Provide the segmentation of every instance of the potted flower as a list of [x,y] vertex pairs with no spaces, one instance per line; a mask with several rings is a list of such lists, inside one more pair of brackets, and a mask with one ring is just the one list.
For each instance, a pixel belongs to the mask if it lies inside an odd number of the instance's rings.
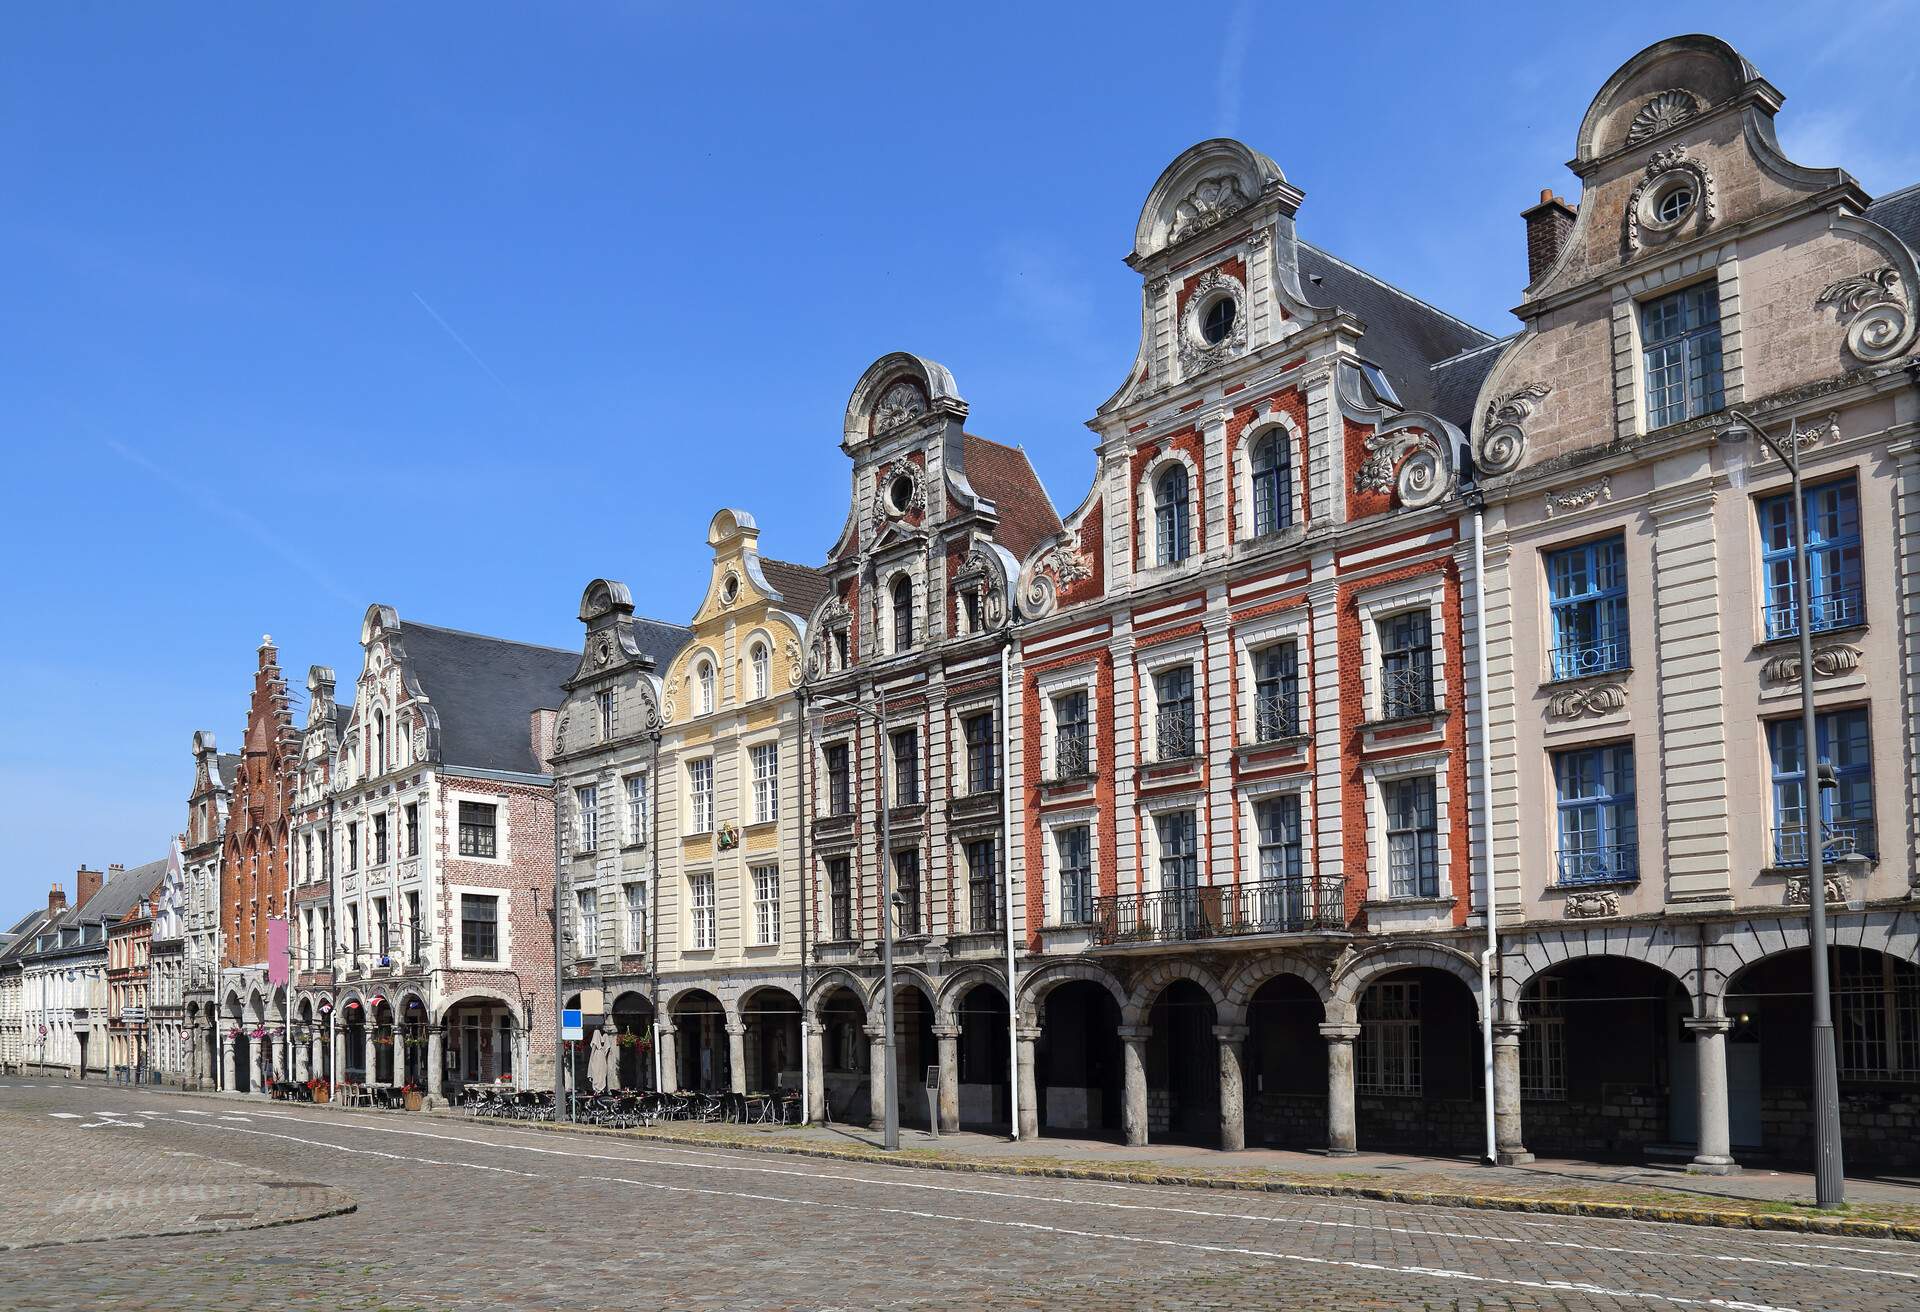
[[404,1108],[408,1111],[421,1111],[424,1099],[424,1089],[416,1083],[410,1081],[403,1085],[402,1091]]
[[328,1081],[322,1078],[315,1078],[308,1081],[307,1087],[311,1096],[311,1101],[316,1104],[327,1104],[330,1100],[330,1085]]

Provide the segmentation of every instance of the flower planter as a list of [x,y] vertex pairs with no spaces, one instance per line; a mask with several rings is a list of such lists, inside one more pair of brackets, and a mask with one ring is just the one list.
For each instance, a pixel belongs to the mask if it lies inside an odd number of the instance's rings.
[[319,1087],[312,1090],[312,1101],[316,1104],[327,1104],[330,1100],[330,1092],[328,1088],[324,1087]]
[[418,1091],[406,1091],[403,1096],[403,1102],[405,1110],[412,1112],[421,1110],[424,1098],[423,1092]]

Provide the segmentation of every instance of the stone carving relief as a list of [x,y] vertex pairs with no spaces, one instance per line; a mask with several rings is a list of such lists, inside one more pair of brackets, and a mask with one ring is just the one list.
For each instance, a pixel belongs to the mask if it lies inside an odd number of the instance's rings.
[[1700,113],[1700,105],[1691,93],[1680,89],[1668,89],[1655,95],[1635,115],[1629,127],[1625,144],[1631,147],[1660,134]]
[[[1703,228],[1717,219],[1717,199],[1713,177],[1704,165],[1687,157],[1685,146],[1677,145],[1655,153],[1648,162],[1644,177],[1629,198],[1626,208],[1626,243],[1630,252],[1639,253],[1648,240],[1664,240],[1688,228]],[[1675,185],[1691,185],[1693,201],[1682,213],[1670,220],[1659,219],[1653,203]]]
[[1425,429],[1407,427],[1387,430],[1365,438],[1367,453],[1355,475],[1356,490],[1394,495],[1401,506],[1416,509],[1436,503],[1452,485],[1451,461],[1438,440]]
[[921,389],[912,382],[901,380],[889,386],[874,407],[871,432],[878,435],[918,418],[927,412],[927,400]]
[[982,548],[974,547],[954,574],[952,586],[956,595],[970,589],[979,590],[981,623],[984,629],[999,628],[1007,617],[1003,589],[999,586],[998,573],[993,562]]
[[1175,208],[1174,218],[1168,237],[1169,244],[1178,242],[1197,233],[1212,228],[1246,207],[1250,201],[1237,175],[1229,173],[1202,178]]
[[[910,460],[902,459],[889,462],[878,469],[873,515],[876,527],[911,514],[925,511],[928,499],[926,474],[921,466]],[[895,483],[905,479],[911,487],[904,499],[896,501],[894,490]]]
[[[1186,312],[1178,334],[1180,360],[1183,374],[1191,376],[1241,353],[1246,349],[1248,312],[1244,288],[1238,280],[1215,268],[1203,274],[1195,281],[1188,298]],[[1231,330],[1218,343],[1207,343],[1201,329],[1200,318],[1203,308],[1216,299],[1219,292],[1234,298],[1236,309]]]
[[[1812,664],[1815,679],[1836,677],[1854,672],[1861,665],[1862,653],[1859,647],[1845,643],[1832,643],[1813,648]],[[1764,681],[1777,684],[1797,683],[1800,679],[1800,658],[1797,650],[1773,655],[1762,665],[1761,676]]]
[[1596,504],[1613,500],[1610,477],[1603,477],[1566,490],[1547,493],[1545,499],[1545,511],[1547,515],[1584,509]]
[[812,679],[831,670],[832,664],[830,657],[833,647],[833,635],[837,632],[845,632],[850,624],[851,611],[839,597],[833,597],[820,610],[810,642],[804,672],[805,678]]
[[796,640],[788,639],[783,646],[782,653],[786,663],[788,677],[790,684],[798,684],[801,680],[804,670],[804,659],[800,645]]
[[1564,917],[1568,919],[1582,919],[1615,916],[1620,912],[1618,892],[1611,890],[1598,889],[1570,894],[1564,906]]
[[1546,713],[1549,719],[1570,720],[1586,717],[1602,717],[1623,710],[1628,702],[1624,686],[1617,683],[1601,683],[1584,687],[1564,689],[1553,694],[1548,703]]
[[1074,541],[1054,542],[1034,562],[1021,595],[1022,606],[1030,616],[1037,617],[1050,613],[1057,603],[1059,591],[1071,584],[1091,577],[1091,566]]
[[1879,363],[1894,358],[1905,347],[1913,318],[1897,271],[1890,265],[1865,273],[1848,276],[1825,287],[1814,301],[1815,309],[1832,304],[1842,324],[1847,326],[1847,348],[1856,358],[1867,363]]
[[[1790,906],[1807,906],[1811,904],[1811,880],[1807,874],[1789,876],[1784,889],[1784,904]],[[1851,880],[1847,875],[1827,872],[1824,876],[1824,900],[1830,906],[1847,902],[1851,896]]]
[[1533,415],[1539,402],[1552,391],[1547,384],[1529,383],[1490,402],[1485,417],[1478,461],[1481,472],[1492,475],[1506,474],[1519,466],[1526,452],[1525,424]]

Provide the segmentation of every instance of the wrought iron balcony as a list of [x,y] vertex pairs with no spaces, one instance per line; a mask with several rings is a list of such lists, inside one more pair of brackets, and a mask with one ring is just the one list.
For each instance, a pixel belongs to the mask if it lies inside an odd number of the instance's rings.
[[1424,668],[1387,670],[1382,675],[1381,714],[1383,721],[1431,714],[1435,709],[1435,695],[1431,670]]
[[1629,646],[1626,633],[1622,630],[1587,641],[1563,644],[1554,648],[1551,654],[1552,678],[1556,680],[1572,679],[1622,670],[1629,666]]
[[1059,735],[1055,740],[1052,780],[1061,781],[1085,778],[1091,773],[1090,755],[1088,741],[1084,733],[1073,733]]
[[1152,893],[1138,893],[1092,899],[1093,940],[1098,945],[1149,942],[1176,942],[1260,934],[1339,930],[1345,925],[1345,884],[1339,875],[1258,881],[1232,886],[1212,886]]
[[1195,757],[1195,727],[1192,712],[1161,709],[1156,715],[1156,759],[1164,761]]
[[1639,879],[1637,842],[1561,849],[1557,855],[1560,886],[1591,884],[1635,882]]
[[1255,741],[1270,742],[1297,736],[1301,732],[1299,710],[1296,698],[1279,694],[1263,693],[1257,697],[1255,708]]
[[[1870,857],[1876,855],[1874,826],[1872,820],[1835,820],[1822,824],[1822,858],[1828,863],[1856,855]],[[1808,828],[1803,824],[1776,826],[1774,837],[1775,866],[1784,867],[1807,866],[1810,862]]]
[[[1864,599],[1862,586],[1856,584],[1817,586],[1808,600],[1813,633],[1859,625],[1864,622]],[[1798,599],[1788,588],[1789,600],[1764,607],[1763,616],[1766,638],[1773,639],[1795,636],[1799,633]]]

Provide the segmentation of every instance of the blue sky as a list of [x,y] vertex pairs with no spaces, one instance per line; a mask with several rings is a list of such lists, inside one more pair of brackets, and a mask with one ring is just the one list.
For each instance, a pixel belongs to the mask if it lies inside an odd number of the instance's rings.
[[1525,272],[1520,212],[1547,185],[1566,194],[1578,117],[1605,76],[1644,44],[1689,29],[1725,35],[1786,93],[1782,142],[1802,163],[1846,166],[1875,194],[1920,180],[1913,4],[1587,6],[1577,26],[1556,5],[1384,7],[1253,2],[1204,6],[896,5],[390,4],[137,6],[77,3],[12,10],[0,48],[0,426],[10,493],[0,524],[0,674],[8,709],[0,751],[0,915],[9,921],[79,865],[152,860],[182,824],[194,729],[238,743],[258,639],[273,633],[295,685],[314,662],[354,675],[359,616],[375,600],[418,620],[572,646],[580,591],[597,574],[626,579],[644,613],[684,620],[706,586],[706,521],[723,504],[753,512],[768,555],[817,562],[842,523],[848,486],[838,419],[854,379],[880,353],[905,348],[947,363],[972,405],[973,430],[1025,446],[1062,510],[1082,498],[1092,471],[1087,416],[1119,384],[1135,348],[1138,282],[1122,263],[1143,196],[1165,163],[1193,141],[1228,133],[1270,153],[1305,194],[1302,235],[1482,326],[1507,331]]

